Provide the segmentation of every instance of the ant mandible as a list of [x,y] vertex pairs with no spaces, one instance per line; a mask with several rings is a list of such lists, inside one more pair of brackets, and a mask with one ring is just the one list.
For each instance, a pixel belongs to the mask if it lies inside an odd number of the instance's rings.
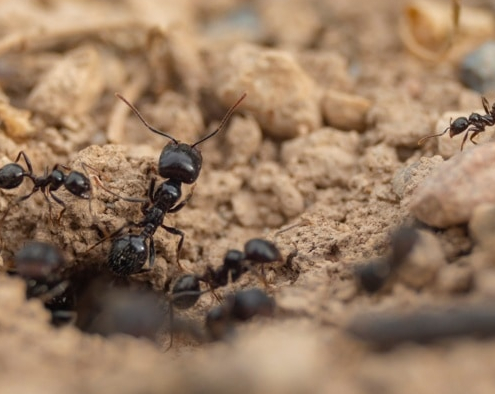
[[[77,171],[71,171],[66,175],[63,170],[70,170],[69,167],[59,164],[55,164],[50,173],[46,168],[43,176],[34,176],[31,162],[24,151],[20,151],[14,163],[9,163],[0,169],[0,188],[5,189],[12,189],[20,186],[25,177],[33,181],[33,189],[26,195],[18,198],[13,202],[17,204],[29,198],[36,192],[40,190],[48,203],[51,217],[52,208],[49,196],[63,208],[59,214],[57,221],[59,222],[66,209],[65,203],[53,193],[63,186],[72,194],[80,198],[89,200],[89,208],[91,212],[91,183],[88,177]],[[27,166],[27,171],[18,163],[22,156]],[[9,211],[8,208],[0,220],[4,220]],[[83,168],[86,170],[87,165],[83,163]]]
[[427,139],[444,135],[448,130],[450,138],[461,133],[466,132],[461,144],[461,152],[463,149],[464,145],[467,140],[470,131],[474,132],[470,136],[470,140],[473,144],[477,144],[474,138],[480,133],[484,131],[486,127],[495,125],[495,102],[490,109],[488,100],[484,97],[482,97],[482,104],[485,111],[484,115],[476,113],[472,113],[468,118],[464,117],[457,117],[454,121],[450,120],[449,126],[441,133],[430,135],[422,138],[418,141],[418,145],[423,144]]

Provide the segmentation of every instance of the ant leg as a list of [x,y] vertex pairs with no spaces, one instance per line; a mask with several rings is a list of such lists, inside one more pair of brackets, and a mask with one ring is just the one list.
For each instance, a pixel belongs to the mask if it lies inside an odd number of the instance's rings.
[[266,289],[270,288],[266,280],[264,273],[263,264],[262,267],[262,271],[263,273],[258,272],[251,264],[243,264],[243,268],[244,267],[257,277],[263,284]]
[[480,133],[482,132],[480,130],[476,130],[471,134],[470,139],[470,140],[473,144],[477,145],[478,144],[477,142],[473,140],[473,139]]
[[10,211],[11,207],[15,204],[17,204],[27,199],[32,196],[35,192],[39,190],[37,187],[34,187],[30,193],[24,196],[22,196],[9,203],[5,211],[0,219],[0,223],[3,223],[7,215]]
[[152,236],[151,235],[149,242],[149,258],[148,256],[149,262],[149,266],[151,269],[154,265],[156,253],[155,252],[155,246],[154,241]]
[[125,196],[123,196],[110,190],[104,185],[99,177],[93,175],[93,176],[90,177],[96,182],[96,184],[110,194],[124,201],[136,203],[145,203],[149,200],[145,199],[137,198]]
[[482,97],[482,104],[485,111],[487,115],[488,115],[492,114],[490,112],[490,108],[488,100],[487,101],[486,97]]
[[24,151],[20,151],[18,155],[15,160],[16,163],[20,160],[21,156],[22,156],[26,164],[28,170],[29,171],[25,174],[34,181],[34,179],[32,167],[30,160]]
[[180,239],[177,246],[176,253],[176,259],[177,263],[182,270],[184,270],[179,261],[180,253],[183,243],[185,235],[182,231],[176,228],[167,226],[162,224],[161,227],[165,229],[168,232],[175,235],[179,235]]
[[460,150],[462,151],[465,143],[467,140],[469,133],[470,130],[471,132],[471,129],[468,129],[466,132],[466,133],[462,141]]
[[[57,224],[60,224],[61,219],[66,210],[66,205],[60,198],[56,196],[52,190],[49,190],[49,193],[53,200],[57,203],[62,206],[62,209],[58,216],[57,220]],[[51,216],[51,205],[49,200],[45,195],[50,205],[50,218]]]
[[85,253],[87,253],[99,245],[107,240],[112,239],[121,234],[123,230],[127,227],[131,225],[136,226],[137,224],[133,222],[129,222],[124,225],[118,228],[118,229],[102,238],[86,250]]

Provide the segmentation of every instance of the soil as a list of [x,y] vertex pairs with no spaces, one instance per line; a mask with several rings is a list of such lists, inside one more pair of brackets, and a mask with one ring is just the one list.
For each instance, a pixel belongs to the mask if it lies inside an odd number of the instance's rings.
[[[117,0],[113,1],[9,0],[0,4],[0,166],[12,162],[24,150],[38,175],[58,163],[82,172],[85,164],[93,185],[91,204],[61,189],[55,193],[68,207],[59,223],[55,219],[61,207],[52,201],[52,214],[41,192],[18,204],[15,199],[33,188],[29,178],[18,188],[0,190],[0,211],[7,214],[1,224],[0,333],[0,386],[3,393],[90,393],[239,392],[438,393],[493,392],[494,310],[489,302],[495,295],[492,216],[495,209],[488,166],[494,154],[489,132],[481,133],[478,147],[469,142],[459,151],[461,137],[450,139],[447,134],[418,146],[418,139],[448,127],[450,110],[462,117],[481,107],[480,94],[460,84],[457,70],[463,55],[493,34],[493,25],[482,38],[461,30],[462,45],[443,50],[423,36],[420,41],[435,57],[428,60],[418,57],[401,33],[407,11],[424,8],[426,3],[391,0],[347,1],[217,0],[209,1]],[[155,235],[156,261],[152,270],[127,279],[129,284],[163,294],[183,272],[201,274],[208,266],[219,267],[228,249],[241,249],[248,239],[262,238],[275,242],[284,260],[264,266],[266,287],[258,275],[248,272],[238,281],[202,297],[194,307],[176,314],[186,328],[175,331],[172,349],[168,329],[147,338],[121,334],[101,335],[82,331],[72,324],[54,327],[41,300],[25,298],[25,282],[11,274],[14,254],[29,240],[43,240],[59,247],[67,263],[63,273],[81,287],[105,270],[111,239],[97,244],[105,235],[142,218],[141,204],[124,201],[96,184],[97,176],[106,188],[123,196],[145,199],[151,179],[158,178],[158,158],[168,139],[150,132],[113,93],[118,92],[134,104],[152,126],[190,144],[215,129],[226,112],[245,91],[247,95],[223,131],[199,145],[204,164],[195,186],[183,185],[183,196],[193,195],[181,211],[167,215],[164,223],[184,231],[185,239],[179,257],[176,252],[178,237],[160,228]],[[222,341],[204,341],[203,329],[206,314],[231,292],[250,287],[262,287],[276,302],[276,314],[236,325],[234,334]],[[367,291],[359,269],[383,261],[388,264],[383,286]],[[390,238],[401,227],[417,229],[405,252]],[[490,6],[479,0],[462,7],[481,6],[490,15]],[[438,22],[448,42],[451,25]],[[444,2],[443,12],[451,16],[451,2]],[[442,322],[431,321],[430,309]]]

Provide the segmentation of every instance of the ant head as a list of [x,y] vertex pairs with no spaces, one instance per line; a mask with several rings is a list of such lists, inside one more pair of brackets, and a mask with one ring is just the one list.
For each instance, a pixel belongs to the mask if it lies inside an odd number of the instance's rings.
[[26,279],[43,280],[49,280],[52,275],[62,268],[65,263],[65,261],[59,250],[54,246],[44,242],[32,241],[29,242],[15,254],[14,259],[17,273],[22,277]]
[[89,199],[91,196],[91,184],[89,179],[85,175],[81,173],[76,171],[71,171],[68,175],[65,180],[65,185],[66,189],[74,195],[81,198],[85,199]]
[[246,243],[244,248],[246,259],[258,263],[265,263],[277,261],[282,261],[282,257],[279,251],[276,246],[272,242],[262,239],[252,239]]
[[200,151],[194,147],[188,144],[171,141],[170,143],[165,146],[160,155],[158,165],[158,171],[161,177],[177,180],[182,183],[191,184],[196,181],[200,173],[202,165],[202,156]]
[[459,134],[463,132],[469,127],[470,123],[470,122],[467,118],[463,117],[460,117],[451,122],[449,128],[448,127],[449,132],[449,136],[452,138],[454,136]]
[[151,132],[164,136],[172,141],[162,150],[159,160],[158,169],[160,175],[165,178],[174,179],[183,183],[190,184],[194,183],[198,177],[200,173],[202,165],[202,156],[196,146],[211,138],[224,128],[225,125],[237,107],[246,96],[245,92],[232,107],[226,113],[216,130],[197,141],[191,145],[185,143],[181,143],[171,136],[151,126],[142,116],[137,109],[120,94],[116,93],[117,97],[127,104],[141,121]]

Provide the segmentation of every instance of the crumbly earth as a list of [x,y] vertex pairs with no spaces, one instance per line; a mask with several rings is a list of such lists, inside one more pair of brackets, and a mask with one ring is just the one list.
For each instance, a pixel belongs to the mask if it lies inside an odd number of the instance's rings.
[[[39,192],[17,205],[14,200],[30,191],[29,179],[19,188],[0,191],[0,212],[8,212],[1,224],[0,323],[0,386],[5,393],[245,393],[337,392],[342,393],[493,393],[495,340],[488,336],[461,335],[424,344],[408,342],[381,349],[351,334],[347,327],[365,314],[385,312],[395,314],[484,302],[495,296],[494,226],[489,219],[495,215],[489,168],[494,150],[489,140],[477,147],[468,142],[462,154],[458,149],[462,137],[433,139],[418,147],[418,139],[447,128],[449,110],[463,116],[481,107],[479,94],[460,84],[456,68],[466,49],[473,49],[481,39],[461,29],[464,49],[452,48],[451,55],[425,61],[409,51],[402,35],[405,6],[424,10],[425,2],[374,0],[359,3],[346,0],[210,0],[120,0],[116,1],[8,0],[0,4],[0,167],[14,160],[21,149],[27,154],[37,175],[59,163],[81,172],[85,162],[94,185],[91,205],[61,189],[57,194],[68,207],[59,224],[50,218],[48,203]],[[8,274],[14,253],[29,239],[45,240],[59,247],[67,261],[65,274],[104,268],[111,240],[93,247],[104,235],[141,218],[140,204],[119,199],[94,183],[97,176],[108,189],[123,196],[145,198],[151,178],[157,177],[158,156],[168,140],[150,132],[113,93],[119,92],[136,106],[151,125],[190,144],[216,128],[227,109],[246,91],[247,95],[224,131],[200,145],[204,166],[195,187],[184,185],[183,195],[194,194],[183,210],[166,216],[165,223],[186,233],[179,266],[176,254],[177,237],[159,228],[155,235],[156,257],[154,269],[133,279],[160,292],[183,272],[203,273],[207,265],[218,267],[228,249],[241,249],[246,241],[257,236],[277,243],[285,261],[265,266],[267,291],[278,303],[274,318],[258,318],[236,327],[235,335],[227,341],[205,343],[186,333],[175,334],[173,347],[165,352],[170,339],[166,332],[152,340],[117,334],[107,337],[85,333],[70,325],[57,328],[49,324],[49,314],[38,299],[25,300],[24,282]],[[355,268],[390,252],[390,234],[403,225],[419,228],[419,240],[396,276],[379,291],[370,295],[356,281]],[[206,312],[219,303],[209,292],[191,309],[179,315],[202,330]],[[263,284],[256,275],[245,274],[239,282],[218,291],[218,295]],[[421,32],[448,27],[434,18]],[[451,16],[451,3],[445,2],[442,12]],[[53,216],[61,209],[52,202]],[[462,7],[485,4],[479,0]],[[420,41],[429,44],[426,32]]]

